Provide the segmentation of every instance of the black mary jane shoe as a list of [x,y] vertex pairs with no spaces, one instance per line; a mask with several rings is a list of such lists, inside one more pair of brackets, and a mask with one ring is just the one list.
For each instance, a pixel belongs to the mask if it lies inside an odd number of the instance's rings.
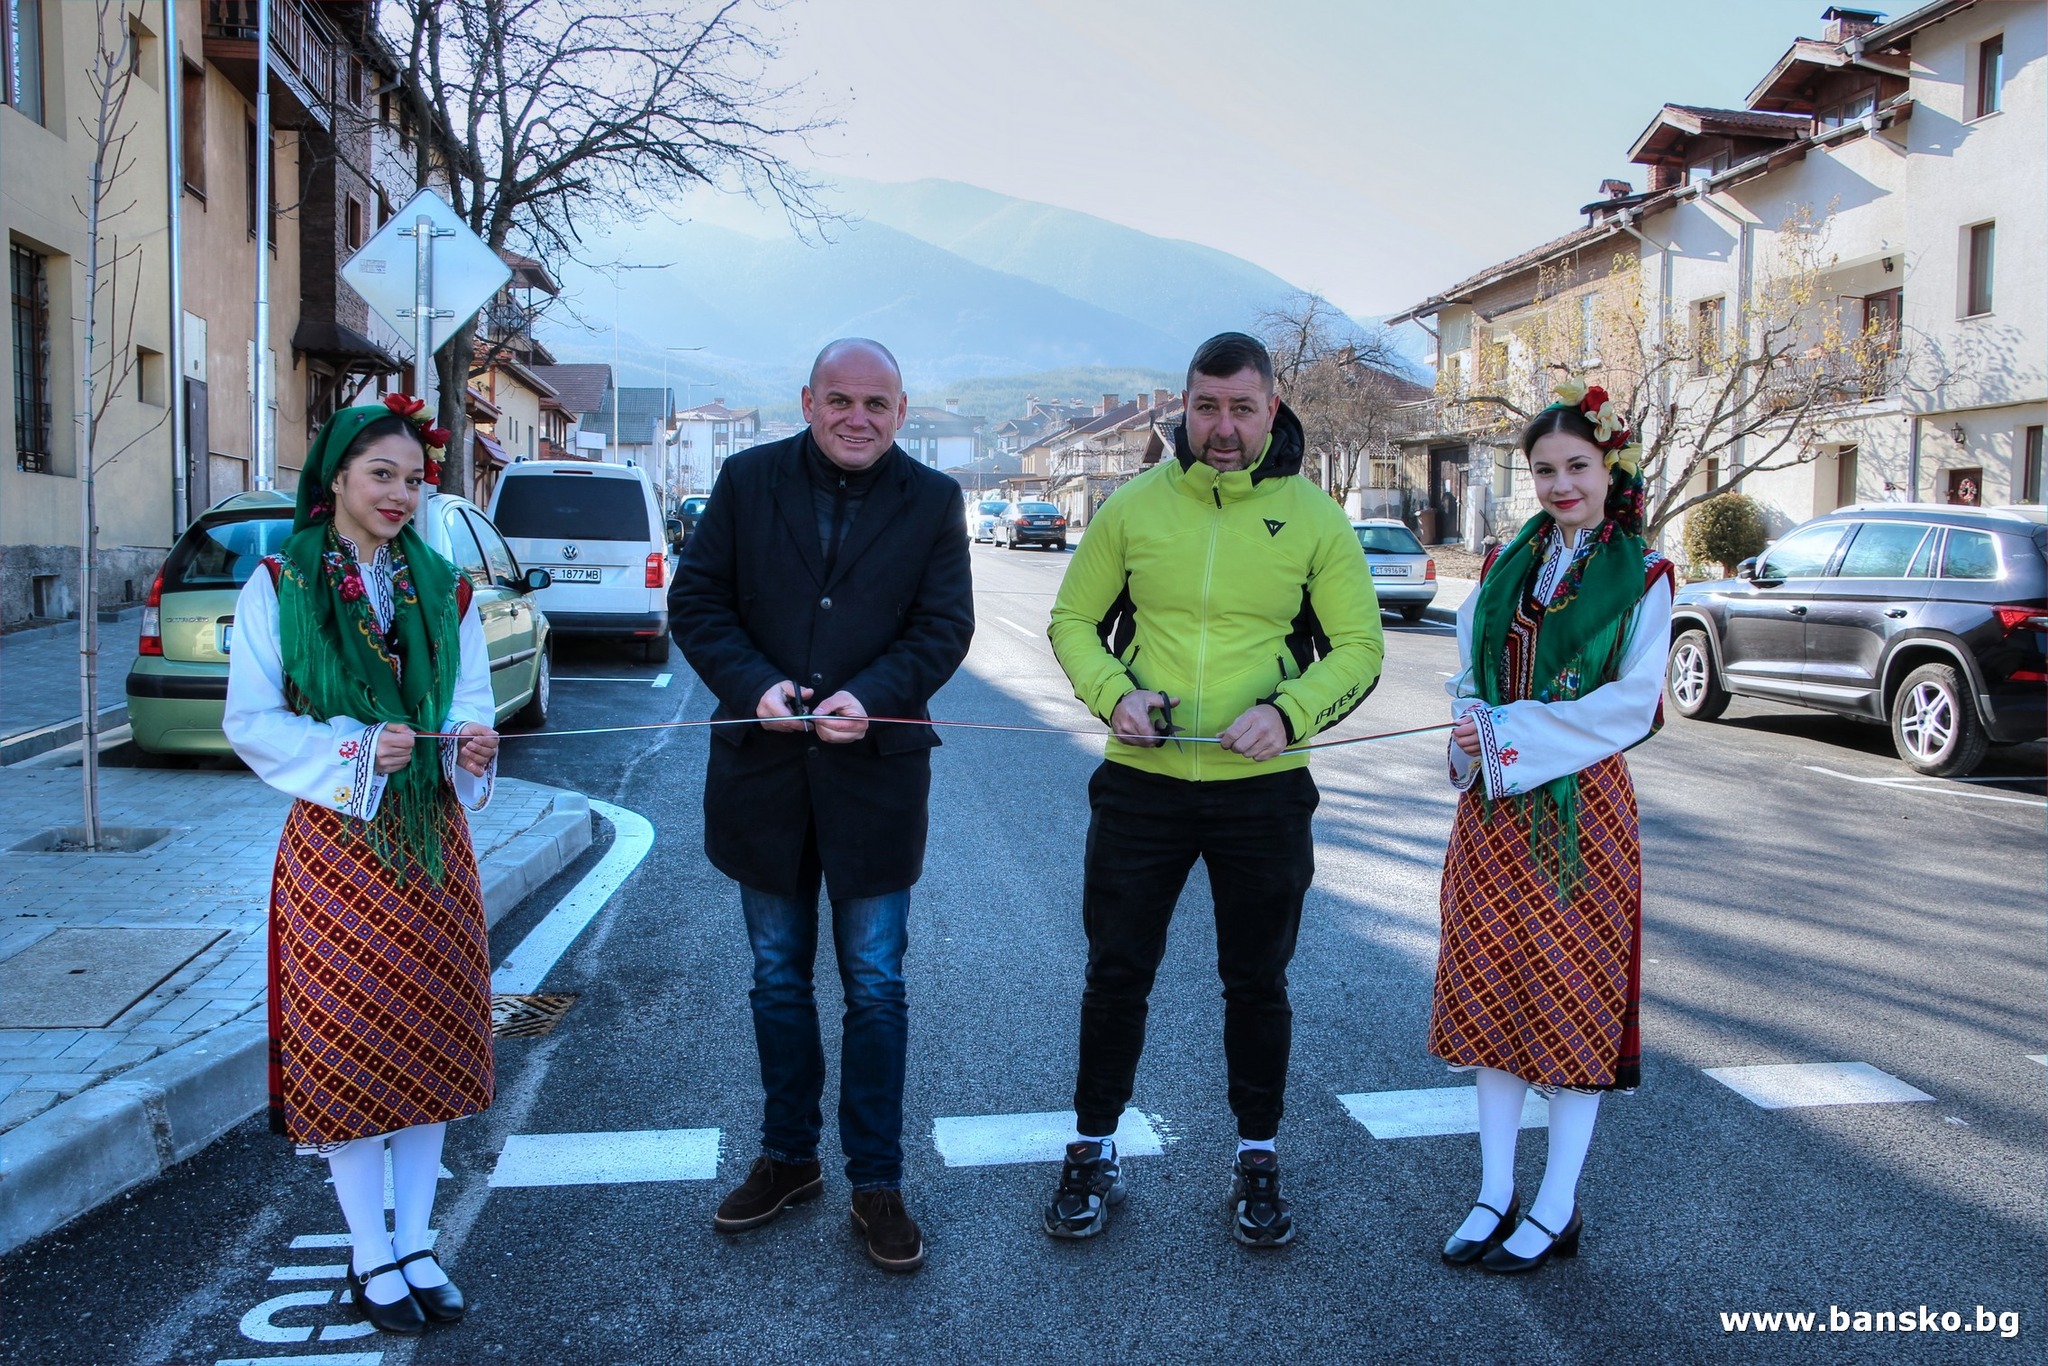
[[1473,1208],[1486,1210],[1496,1215],[1496,1226],[1481,1240],[1471,1240],[1453,1236],[1445,1242],[1440,1258],[1445,1264],[1457,1266],[1468,1265],[1478,1260],[1508,1237],[1515,1223],[1518,1210],[1518,1195],[1512,1191],[1504,1213],[1482,1202],[1476,1202]]
[[1535,1255],[1525,1257],[1508,1251],[1504,1245],[1495,1247],[1481,1258],[1480,1264],[1485,1271],[1498,1274],[1519,1274],[1533,1271],[1543,1265],[1554,1254],[1559,1257],[1576,1257],[1584,1224],[1582,1215],[1576,1204],[1571,1217],[1561,1231],[1554,1232],[1530,1215],[1525,1221],[1551,1237],[1551,1242]]
[[[418,1304],[426,1319],[438,1323],[452,1323],[460,1321],[466,1315],[466,1300],[461,1292],[451,1280],[438,1287],[422,1287],[409,1285],[411,1296]],[[401,1269],[414,1261],[424,1258],[438,1262],[431,1250],[420,1250],[397,1259],[395,1266]]]
[[427,1320],[412,1293],[395,1302],[383,1304],[373,1301],[367,1294],[367,1283],[386,1273],[400,1273],[400,1266],[394,1262],[374,1269],[359,1278],[351,1266],[346,1275],[347,1287],[354,1303],[371,1325],[379,1331],[404,1335],[418,1335],[424,1332]]

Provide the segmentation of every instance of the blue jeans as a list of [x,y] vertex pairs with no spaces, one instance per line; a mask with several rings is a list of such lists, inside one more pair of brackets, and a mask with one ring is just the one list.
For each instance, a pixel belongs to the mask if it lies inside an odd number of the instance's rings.
[[[899,1187],[902,1173],[902,1107],[907,1045],[907,1003],[903,969],[910,892],[906,890],[881,896],[832,901],[832,929],[844,997],[839,1124],[847,1176],[855,1190]],[[765,1099],[761,1150],[772,1159],[789,1163],[817,1161],[825,1068],[813,983],[818,934],[818,880],[814,873],[806,896],[785,897],[741,885],[741,899],[754,959],[751,1003]]]

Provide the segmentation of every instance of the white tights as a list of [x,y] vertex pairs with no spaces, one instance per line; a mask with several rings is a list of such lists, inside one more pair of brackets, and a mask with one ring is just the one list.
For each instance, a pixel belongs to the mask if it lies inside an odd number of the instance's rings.
[[[1562,1232],[1576,1205],[1576,1189],[1594,1130],[1601,1095],[1560,1089],[1550,1098],[1547,1152],[1543,1181],[1522,1222],[1506,1243],[1508,1250],[1525,1257],[1545,1248],[1550,1236],[1526,1222],[1530,1216],[1554,1233]],[[1514,1161],[1527,1083],[1509,1073],[1483,1068],[1477,1070],[1477,1099],[1483,1178],[1478,1201],[1504,1212],[1515,1188]],[[1457,1232],[1457,1236],[1475,1240],[1486,1238],[1498,1222],[1493,1214],[1476,1208]]]
[[[353,1248],[353,1265],[357,1276],[429,1246],[429,1229],[445,1134],[445,1123],[404,1128],[389,1135],[349,1141],[328,1156],[335,1191],[349,1229]],[[422,1258],[405,1266],[403,1274],[389,1272],[371,1279],[365,1291],[378,1304],[394,1303],[406,1295],[408,1283],[429,1289],[448,1280],[435,1261]],[[391,1157],[394,1231],[387,1231],[384,1210],[384,1152],[388,1141]]]

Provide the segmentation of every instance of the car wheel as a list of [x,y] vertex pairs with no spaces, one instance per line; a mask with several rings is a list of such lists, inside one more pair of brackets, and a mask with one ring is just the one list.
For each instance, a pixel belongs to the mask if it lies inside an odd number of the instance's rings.
[[548,652],[543,649],[539,655],[533,691],[527,702],[513,717],[514,724],[524,729],[537,729],[545,724],[551,700],[551,665]]
[[670,638],[665,635],[642,642],[639,652],[641,662],[649,664],[662,664],[668,661],[670,650]]
[[1667,665],[1667,690],[1676,711],[1688,719],[1710,721],[1722,715],[1731,699],[1715,673],[1710,645],[1703,630],[1691,629],[1681,633],[1672,646]]
[[1420,622],[1423,618],[1427,607],[1419,605],[1405,605],[1399,608],[1399,615],[1404,622],[1412,624]]
[[1897,754],[1919,773],[1940,777],[1959,777],[1972,772],[1983,759],[1989,740],[1957,670],[1951,665],[1929,663],[1910,672],[1894,696],[1890,710],[1890,724]]

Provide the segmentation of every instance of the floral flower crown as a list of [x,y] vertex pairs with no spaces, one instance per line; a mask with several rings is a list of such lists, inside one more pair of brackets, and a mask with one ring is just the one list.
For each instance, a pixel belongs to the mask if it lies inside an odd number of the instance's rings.
[[384,396],[384,404],[395,415],[405,420],[414,427],[426,450],[427,458],[424,479],[427,484],[439,486],[440,466],[436,457],[444,454],[453,437],[449,431],[434,424],[423,399],[399,393]]
[[1626,415],[1601,386],[1590,386],[1576,379],[1569,379],[1555,386],[1557,401],[1549,406],[1557,408],[1577,408],[1593,426],[1595,444],[1606,453],[1605,464],[1611,470],[1619,467],[1632,479],[1640,474],[1642,448],[1633,438]]

